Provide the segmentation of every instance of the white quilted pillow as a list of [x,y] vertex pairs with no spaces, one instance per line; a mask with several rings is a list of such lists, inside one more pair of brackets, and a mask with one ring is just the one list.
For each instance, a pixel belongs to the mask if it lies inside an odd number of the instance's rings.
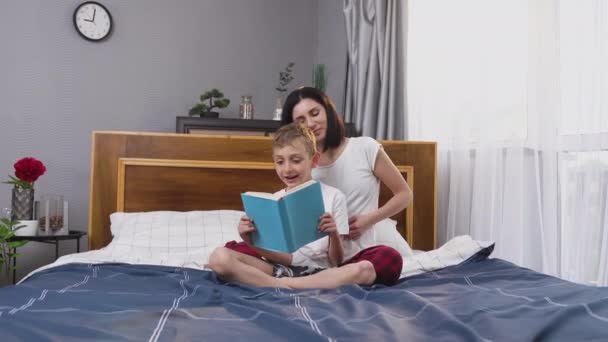
[[52,267],[73,262],[94,264],[103,263],[117,263],[158,265],[199,269],[207,269],[208,257],[215,248],[223,245],[228,241],[234,240],[241,241],[238,235],[238,221],[245,212],[228,210],[211,211],[172,212],[168,211],[129,213],[116,212],[110,215],[113,240],[105,247],[101,249],[67,255],[60,258],[54,263],[39,269],[35,272]]
[[186,253],[190,250],[202,249],[211,250],[218,246],[222,246],[227,242],[233,240],[241,241],[238,232],[238,221],[245,212],[229,210],[216,210],[214,211],[195,211],[185,212],[163,211],[128,213],[118,212],[111,214],[111,231],[113,236],[112,245],[116,249],[154,253],[162,253],[168,255]]

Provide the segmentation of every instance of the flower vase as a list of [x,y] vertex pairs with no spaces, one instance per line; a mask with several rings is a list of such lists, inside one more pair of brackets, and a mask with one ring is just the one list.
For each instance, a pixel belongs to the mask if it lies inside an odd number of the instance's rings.
[[282,112],[283,104],[284,100],[282,95],[279,95],[276,99],[274,112],[273,113],[273,120],[280,121],[281,121],[282,117]]
[[12,202],[11,200],[13,220],[33,220],[34,191],[34,189],[12,188]]

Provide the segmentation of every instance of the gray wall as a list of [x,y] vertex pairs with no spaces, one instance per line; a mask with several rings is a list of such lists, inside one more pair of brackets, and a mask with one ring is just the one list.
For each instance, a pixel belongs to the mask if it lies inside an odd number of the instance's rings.
[[[48,171],[36,184],[36,197],[45,194],[62,194],[70,202],[70,228],[87,231],[91,136],[92,130],[114,130],[174,132],[176,115],[185,115],[204,89],[215,87],[222,89],[233,103],[221,112],[221,117],[237,117],[240,95],[252,94],[257,118],[271,118],[279,70],[292,60],[296,63],[293,87],[310,83],[312,63],[317,62],[327,63],[330,69],[329,93],[342,103],[340,66],[333,69],[346,54],[339,47],[343,42],[331,42],[342,34],[333,34],[344,26],[340,0],[321,1],[315,0],[100,0],[111,12],[115,22],[114,34],[104,43],[90,43],[76,33],[72,23],[73,11],[81,1],[15,0],[0,0],[0,180],[13,173],[12,164],[21,157],[32,156],[42,160]],[[52,261],[55,249],[47,245],[31,243],[21,250],[18,277]],[[0,207],[10,207],[10,185],[0,185]],[[68,241],[62,243],[61,254],[75,252],[75,243]],[[80,244],[86,248],[86,239]]]
[[346,29],[343,10],[343,0],[320,0],[318,6],[317,14],[318,18],[318,37],[316,58],[315,63],[326,64],[328,72],[328,77],[327,94],[332,98],[336,105],[339,113],[343,115],[344,101],[344,89],[346,77],[347,51],[347,44]]

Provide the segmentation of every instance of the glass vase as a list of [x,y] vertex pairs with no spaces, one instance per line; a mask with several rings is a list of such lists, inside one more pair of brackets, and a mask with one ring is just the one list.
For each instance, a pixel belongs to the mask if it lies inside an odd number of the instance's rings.
[[282,95],[278,95],[275,102],[275,108],[273,114],[273,120],[280,121],[282,118],[282,112],[284,99]]
[[241,97],[241,102],[239,108],[239,117],[242,119],[253,119],[254,111],[254,109],[252,101],[252,96],[246,95],[245,95]]
[[34,189],[12,188],[12,201],[11,201],[13,220],[33,220],[34,193]]
[[63,196],[57,195],[44,195],[36,205],[36,217],[39,223],[39,228],[42,234],[52,235],[66,233],[67,221],[67,203],[63,198]]

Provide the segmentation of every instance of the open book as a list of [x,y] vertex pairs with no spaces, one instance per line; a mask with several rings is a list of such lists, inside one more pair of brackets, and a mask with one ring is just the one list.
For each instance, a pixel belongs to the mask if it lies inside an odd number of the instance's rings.
[[292,189],[288,192],[276,195],[268,193],[254,192],[241,193],[242,199],[246,214],[253,222],[257,232],[252,234],[252,239],[255,246],[260,248],[274,251],[291,253],[304,245],[314,241],[326,235],[317,230],[319,219],[325,211],[320,183],[312,179]]

